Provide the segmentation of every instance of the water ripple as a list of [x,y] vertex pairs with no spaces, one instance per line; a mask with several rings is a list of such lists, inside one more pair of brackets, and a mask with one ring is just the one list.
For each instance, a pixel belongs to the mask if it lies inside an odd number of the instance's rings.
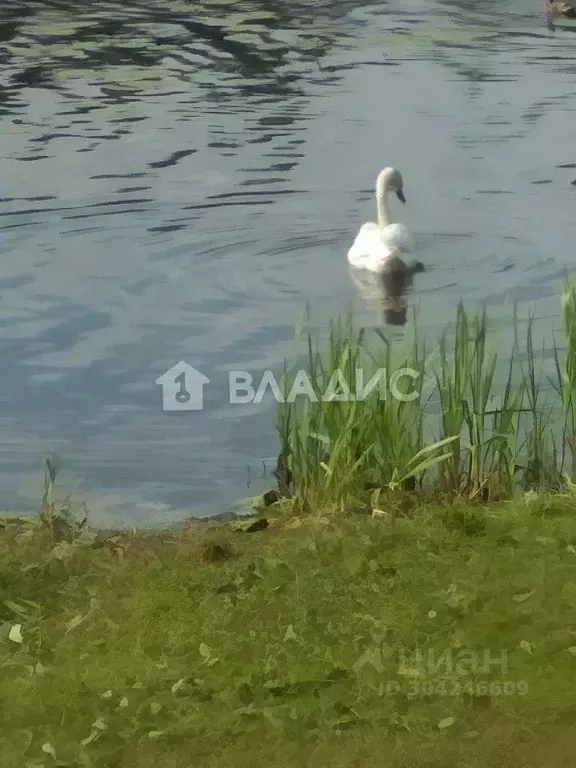
[[[344,255],[361,223],[374,217],[373,179],[382,164],[397,163],[404,173],[409,205],[392,211],[412,228],[426,272],[415,288],[425,333],[436,334],[460,298],[477,305],[536,301],[550,327],[557,317],[556,296],[569,255],[575,168],[570,152],[573,129],[566,114],[575,110],[573,37],[567,32],[548,33],[541,16],[519,0],[504,5],[496,0],[418,0],[409,7],[397,0],[375,6],[358,0],[209,2],[193,11],[186,0],[106,0],[81,6],[68,0],[0,4],[0,119],[2,123],[0,235],[2,242],[0,342],[5,368],[0,394],[4,500],[13,510],[30,505],[22,486],[36,473],[40,454],[59,446],[87,498],[106,498],[106,509],[136,518],[143,509],[212,511],[247,493],[245,467],[276,451],[272,408],[235,410],[227,405],[226,372],[230,366],[279,370],[294,351],[293,325],[308,300],[322,323],[353,299],[366,327],[374,323],[350,282]],[[179,359],[186,359],[211,378],[207,410],[188,420],[163,415],[154,380]]]

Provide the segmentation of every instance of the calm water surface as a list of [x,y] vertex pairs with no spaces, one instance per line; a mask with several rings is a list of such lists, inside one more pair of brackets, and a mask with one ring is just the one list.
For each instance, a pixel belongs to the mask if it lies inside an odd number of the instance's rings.
[[[393,0],[388,3],[252,0],[190,4],[176,0],[128,2],[4,2],[0,7],[0,227],[1,473],[2,507],[25,511],[39,502],[43,455],[56,450],[64,461],[63,487],[88,500],[94,518],[159,524],[188,514],[214,512],[269,485],[276,447],[274,403],[228,406],[228,369],[248,370],[258,382],[268,366],[281,375],[285,357],[295,356],[294,325],[308,300],[320,325],[353,302],[363,324],[374,324],[374,316],[349,278],[345,255],[359,225],[373,216],[372,186],[381,166],[396,164],[404,174],[408,204],[395,212],[412,230],[428,272],[418,278],[416,295],[422,328],[435,335],[453,318],[456,301],[488,305],[504,337],[510,330],[512,301],[536,311],[546,337],[558,324],[558,294],[565,270],[574,268],[576,177],[576,34],[545,29],[540,0],[471,1]],[[211,379],[202,413],[163,413],[156,378],[182,358]]]

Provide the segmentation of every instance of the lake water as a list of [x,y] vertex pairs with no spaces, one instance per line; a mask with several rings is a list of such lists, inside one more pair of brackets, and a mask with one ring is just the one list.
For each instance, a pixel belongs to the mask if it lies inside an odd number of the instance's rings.
[[[94,520],[164,523],[186,515],[219,512],[235,501],[269,487],[277,449],[274,402],[268,397],[260,404],[228,405],[228,370],[247,370],[258,382],[267,367],[281,375],[285,358],[295,355],[294,326],[309,301],[320,325],[353,302],[361,322],[374,325],[372,314],[349,277],[345,253],[361,223],[374,217],[373,186],[378,169],[391,163],[402,170],[408,204],[392,210],[410,227],[428,272],[417,277],[415,296],[422,328],[438,336],[461,297],[470,307],[485,304],[504,334],[511,330],[512,302],[536,311],[545,337],[558,325],[559,293],[565,270],[574,267],[576,180],[576,34],[546,30],[540,0],[476,1],[393,0],[383,3],[254,0],[192,4],[171,0],[73,3],[68,0],[5,2],[0,7],[0,241],[0,351],[0,481],[2,508],[20,511],[37,507],[41,494],[43,456],[56,450],[64,463],[60,487],[88,501]],[[156,378],[181,359],[208,376],[203,411],[166,414]]]

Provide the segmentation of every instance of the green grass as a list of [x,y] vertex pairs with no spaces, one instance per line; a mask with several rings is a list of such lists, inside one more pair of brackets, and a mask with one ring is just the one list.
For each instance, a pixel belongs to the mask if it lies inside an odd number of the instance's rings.
[[[532,315],[522,331],[515,316],[515,340],[504,361],[490,346],[487,312],[472,317],[459,304],[453,328],[446,332],[431,355],[415,334],[402,342],[390,341],[380,330],[368,340],[364,329],[357,331],[351,317],[334,321],[324,350],[309,335],[306,374],[313,397],[295,397],[295,374],[285,373],[283,393],[286,401],[279,405],[278,426],[284,461],[291,476],[291,493],[302,511],[346,510],[363,504],[374,491],[387,498],[399,488],[482,501],[508,500],[529,489],[559,490],[576,472],[576,279],[568,279],[562,297],[563,344],[535,350]],[[379,370],[389,382],[384,396],[377,386],[364,397],[358,397],[357,372],[362,371],[364,387]],[[406,388],[406,376],[397,387],[402,394],[414,393],[411,400],[394,396],[393,374],[409,368],[414,378]],[[545,376],[545,359],[554,361]]]
[[[46,459],[44,496],[38,519],[0,523],[0,749],[2,768],[132,768],[317,767],[466,768],[560,768],[574,765],[576,696],[573,684],[576,656],[576,285],[568,280],[562,298],[564,344],[553,348],[555,404],[544,399],[543,358],[534,350],[532,317],[523,336],[518,331],[505,370],[489,346],[487,315],[471,317],[459,306],[454,327],[431,356],[416,337],[396,346],[379,333],[376,347],[348,318],[334,323],[324,352],[308,336],[308,374],[314,397],[280,404],[278,422],[282,451],[277,472],[280,493],[260,498],[261,524],[251,530],[222,522],[191,524],[161,533],[96,533],[88,530],[85,507],[55,497],[58,461]],[[409,401],[374,392],[363,399],[322,399],[322,394],[357,390],[356,370],[364,371],[364,386],[382,366],[389,372],[409,367],[432,386]],[[295,383],[288,373],[282,383],[287,393]]]
[[572,766],[576,740],[574,733],[576,646],[576,496],[570,487],[563,496],[530,495],[515,503],[425,505],[395,519],[357,515],[271,517],[269,527],[256,533],[234,532],[228,524],[194,525],[161,534],[131,533],[92,538],[85,532],[75,541],[55,544],[45,524],[6,522],[0,533],[0,745],[3,768],[63,766],[184,768],[342,766],[456,768]]

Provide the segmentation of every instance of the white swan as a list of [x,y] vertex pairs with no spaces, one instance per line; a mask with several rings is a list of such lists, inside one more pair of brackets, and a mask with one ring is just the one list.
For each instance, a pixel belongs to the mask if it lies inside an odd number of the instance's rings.
[[[348,252],[348,261],[354,267],[378,273],[414,271],[402,259],[402,254],[411,252],[413,248],[411,238],[405,226],[398,223],[391,224],[388,206],[388,194],[392,190],[402,203],[406,202],[403,190],[403,181],[401,173],[396,168],[388,167],[379,172],[376,182],[376,197],[378,217],[378,223],[368,222],[361,227],[352,246]],[[421,271],[422,265],[419,265],[417,271]]]

